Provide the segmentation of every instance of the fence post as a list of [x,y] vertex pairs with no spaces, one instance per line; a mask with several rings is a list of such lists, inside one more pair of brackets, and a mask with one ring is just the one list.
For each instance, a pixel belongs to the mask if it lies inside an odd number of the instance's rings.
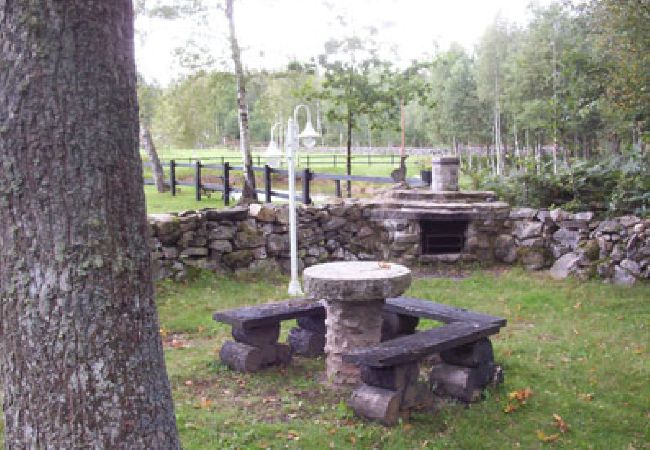
[[225,158],[226,157],[222,156],[220,158],[220,164],[223,166],[225,162]]
[[272,175],[271,168],[267,163],[264,167],[264,172],[265,194],[265,201],[270,204],[271,200],[272,180],[271,173]]
[[311,174],[310,170],[307,168],[303,170],[302,182],[303,194],[303,204],[311,204],[310,191],[310,186]]
[[307,158],[307,167],[309,170],[310,166],[310,156],[308,153]]
[[333,165],[336,169],[337,165],[337,156],[335,153],[333,156]]
[[171,159],[169,163],[170,179],[170,187],[172,196],[176,196],[176,180],[175,171],[176,165],[175,160]]
[[229,179],[230,165],[228,162],[224,162],[223,167],[223,195],[224,203],[227,207],[230,202],[230,186]]
[[391,153],[391,164],[393,167],[394,163],[394,155],[395,154]]
[[261,162],[260,155],[255,156],[257,157],[257,166],[260,166],[261,164]]
[[196,201],[201,201],[201,163],[198,159],[195,163],[195,197]]
[[333,181],[335,181],[335,196],[338,198],[342,198],[341,184],[341,180],[337,179]]

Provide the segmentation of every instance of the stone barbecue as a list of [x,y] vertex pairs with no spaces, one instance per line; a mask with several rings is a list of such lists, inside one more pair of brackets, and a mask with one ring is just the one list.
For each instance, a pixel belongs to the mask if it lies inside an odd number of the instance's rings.
[[432,184],[431,189],[393,189],[376,198],[362,201],[365,216],[385,230],[381,245],[381,256],[387,260],[395,260],[408,264],[418,262],[423,263],[439,261],[452,262],[464,260],[494,261],[496,237],[503,232],[504,224],[509,217],[510,207],[506,202],[496,201],[496,195],[490,191],[458,191],[458,159],[454,157],[438,157],[433,159]]

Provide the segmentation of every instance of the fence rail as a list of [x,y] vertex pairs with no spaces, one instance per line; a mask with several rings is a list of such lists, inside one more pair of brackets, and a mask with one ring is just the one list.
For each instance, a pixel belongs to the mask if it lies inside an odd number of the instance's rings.
[[[236,171],[243,171],[243,166],[232,166],[227,161],[222,164],[203,164],[198,160],[191,164],[172,160],[160,164],[168,170],[169,176],[165,183],[170,189],[171,195],[175,196],[177,192],[177,186],[190,186],[195,188],[195,197],[197,201],[201,200],[203,192],[222,192],[225,205],[230,205],[231,193],[240,193],[242,190],[232,185],[231,180],[231,172]],[[300,195],[296,195],[296,200],[308,204],[312,203],[311,193],[312,189],[311,183],[315,180],[324,180],[333,181],[335,194],[338,198],[342,198],[341,182],[363,182],[381,184],[395,183],[391,177],[384,177],[335,174],[312,172],[308,167],[295,172],[296,179],[301,181]],[[264,196],[265,202],[271,202],[273,197],[287,199],[289,198],[289,193],[273,189],[273,174],[284,176],[288,176],[288,170],[274,168],[268,165],[254,166],[253,171],[263,173],[263,189],[256,189],[257,193]],[[202,175],[204,169],[221,171],[221,175],[217,177],[221,183],[202,182]],[[176,171],[178,167],[194,169],[192,181],[177,180]],[[423,185],[430,184],[430,175],[424,170],[421,178],[410,178],[406,180],[412,185]],[[145,184],[149,185],[154,184],[151,179],[145,179]],[[143,166],[152,167],[152,162],[144,162]]]
[[[303,154],[296,156],[295,161],[297,167],[310,168],[319,166],[324,167],[345,167],[347,158],[345,154],[337,154],[333,153],[326,155],[317,155]],[[394,165],[399,164],[400,159],[398,154],[362,154],[352,155],[350,159],[353,166]],[[241,158],[232,158],[225,156],[216,156],[214,157],[199,157],[175,158],[177,167],[193,167],[194,162],[199,161],[218,161],[217,165],[222,166],[227,162],[234,168],[240,166],[232,166],[234,160],[241,165]],[[253,163],[259,168],[263,167],[268,158],[262,154],[252,156]],[[278,162],[281,166],[286,163],[281,157]],[[427,155],[412,155],[415,157]]]

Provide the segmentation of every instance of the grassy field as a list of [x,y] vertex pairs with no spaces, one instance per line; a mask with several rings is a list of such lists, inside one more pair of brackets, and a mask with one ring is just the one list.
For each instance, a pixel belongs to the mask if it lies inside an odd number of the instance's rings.
[[[450,402],[433,413],[416,413],[410,422],[388,429],[356,419],[344,403],[348,394],[329,391],[320,381],[324,368],[324,360],[295,358],[290,367],[269,369],[255,375],[231,372],[217,360],[218,349],[229,336],[229,327],[212,322],[211,313],[216,310],[286,298],[287,279],[278,277],[232,279],[200,272],[186,284],[161,283],[158,288],[158,302],[169,374],[173,388],[179,429],[185,449],[263,448],[371,448],[394,449],[440,448],[469,449],[542,448],[546,447],[612,449],[650,448],[648,424],[650,409],[648,349],[650,314],[650,285],[624,289],[599,282],[553,281],[543,276],[514,271],[474,271],[461,278],[417,277],[407,294],[507,317],[508,325],[494,341],[496,358],[505,367],[505,385],[488,392],[486,400],[468,408]],[[509,399],[510,393],[529,388],[533,395],[524,403]],[[565,433],[559,429],[554,414],[569,425]],[[283,336],[293,324],[283,324]]]

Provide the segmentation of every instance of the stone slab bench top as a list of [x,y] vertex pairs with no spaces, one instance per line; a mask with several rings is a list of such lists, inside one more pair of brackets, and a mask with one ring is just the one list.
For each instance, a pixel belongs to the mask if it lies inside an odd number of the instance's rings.
[[353,261],[351,262],[337,262],[314,265],[304,270],[304,284],[305,290],[311,298],[343,302],[351,301],[380,300],[402,294],[409,286],[411,282],[411,271],[406,267],[398,264],[373,261]]
[[439,321],[445,323],[462,322],[493,323],[501,327],[505,326],[507,322],[504,318],[493,316],[472,311],[465,309],[437,303],[422,299],[402,296],[387,299],[384,308],[385,311],[416,317],[421,317]]
[[213,319],[218,322],[222,322],[246,329],[250,329],[279,322],[285,320],[294,319],[299,317],[316,315],[325,316],[325,307],[318,302],[310,299],[303,298],[265,304],[220,311],[213,314]]
[[346,363],[376,367],[388,367],[417,361],[430,354],[436,353],[470,343],[484,337],[498,333],[501,326],[494,323],[453,322],[444,326],[430,329],[387,341],[343,354],[342,359]]

